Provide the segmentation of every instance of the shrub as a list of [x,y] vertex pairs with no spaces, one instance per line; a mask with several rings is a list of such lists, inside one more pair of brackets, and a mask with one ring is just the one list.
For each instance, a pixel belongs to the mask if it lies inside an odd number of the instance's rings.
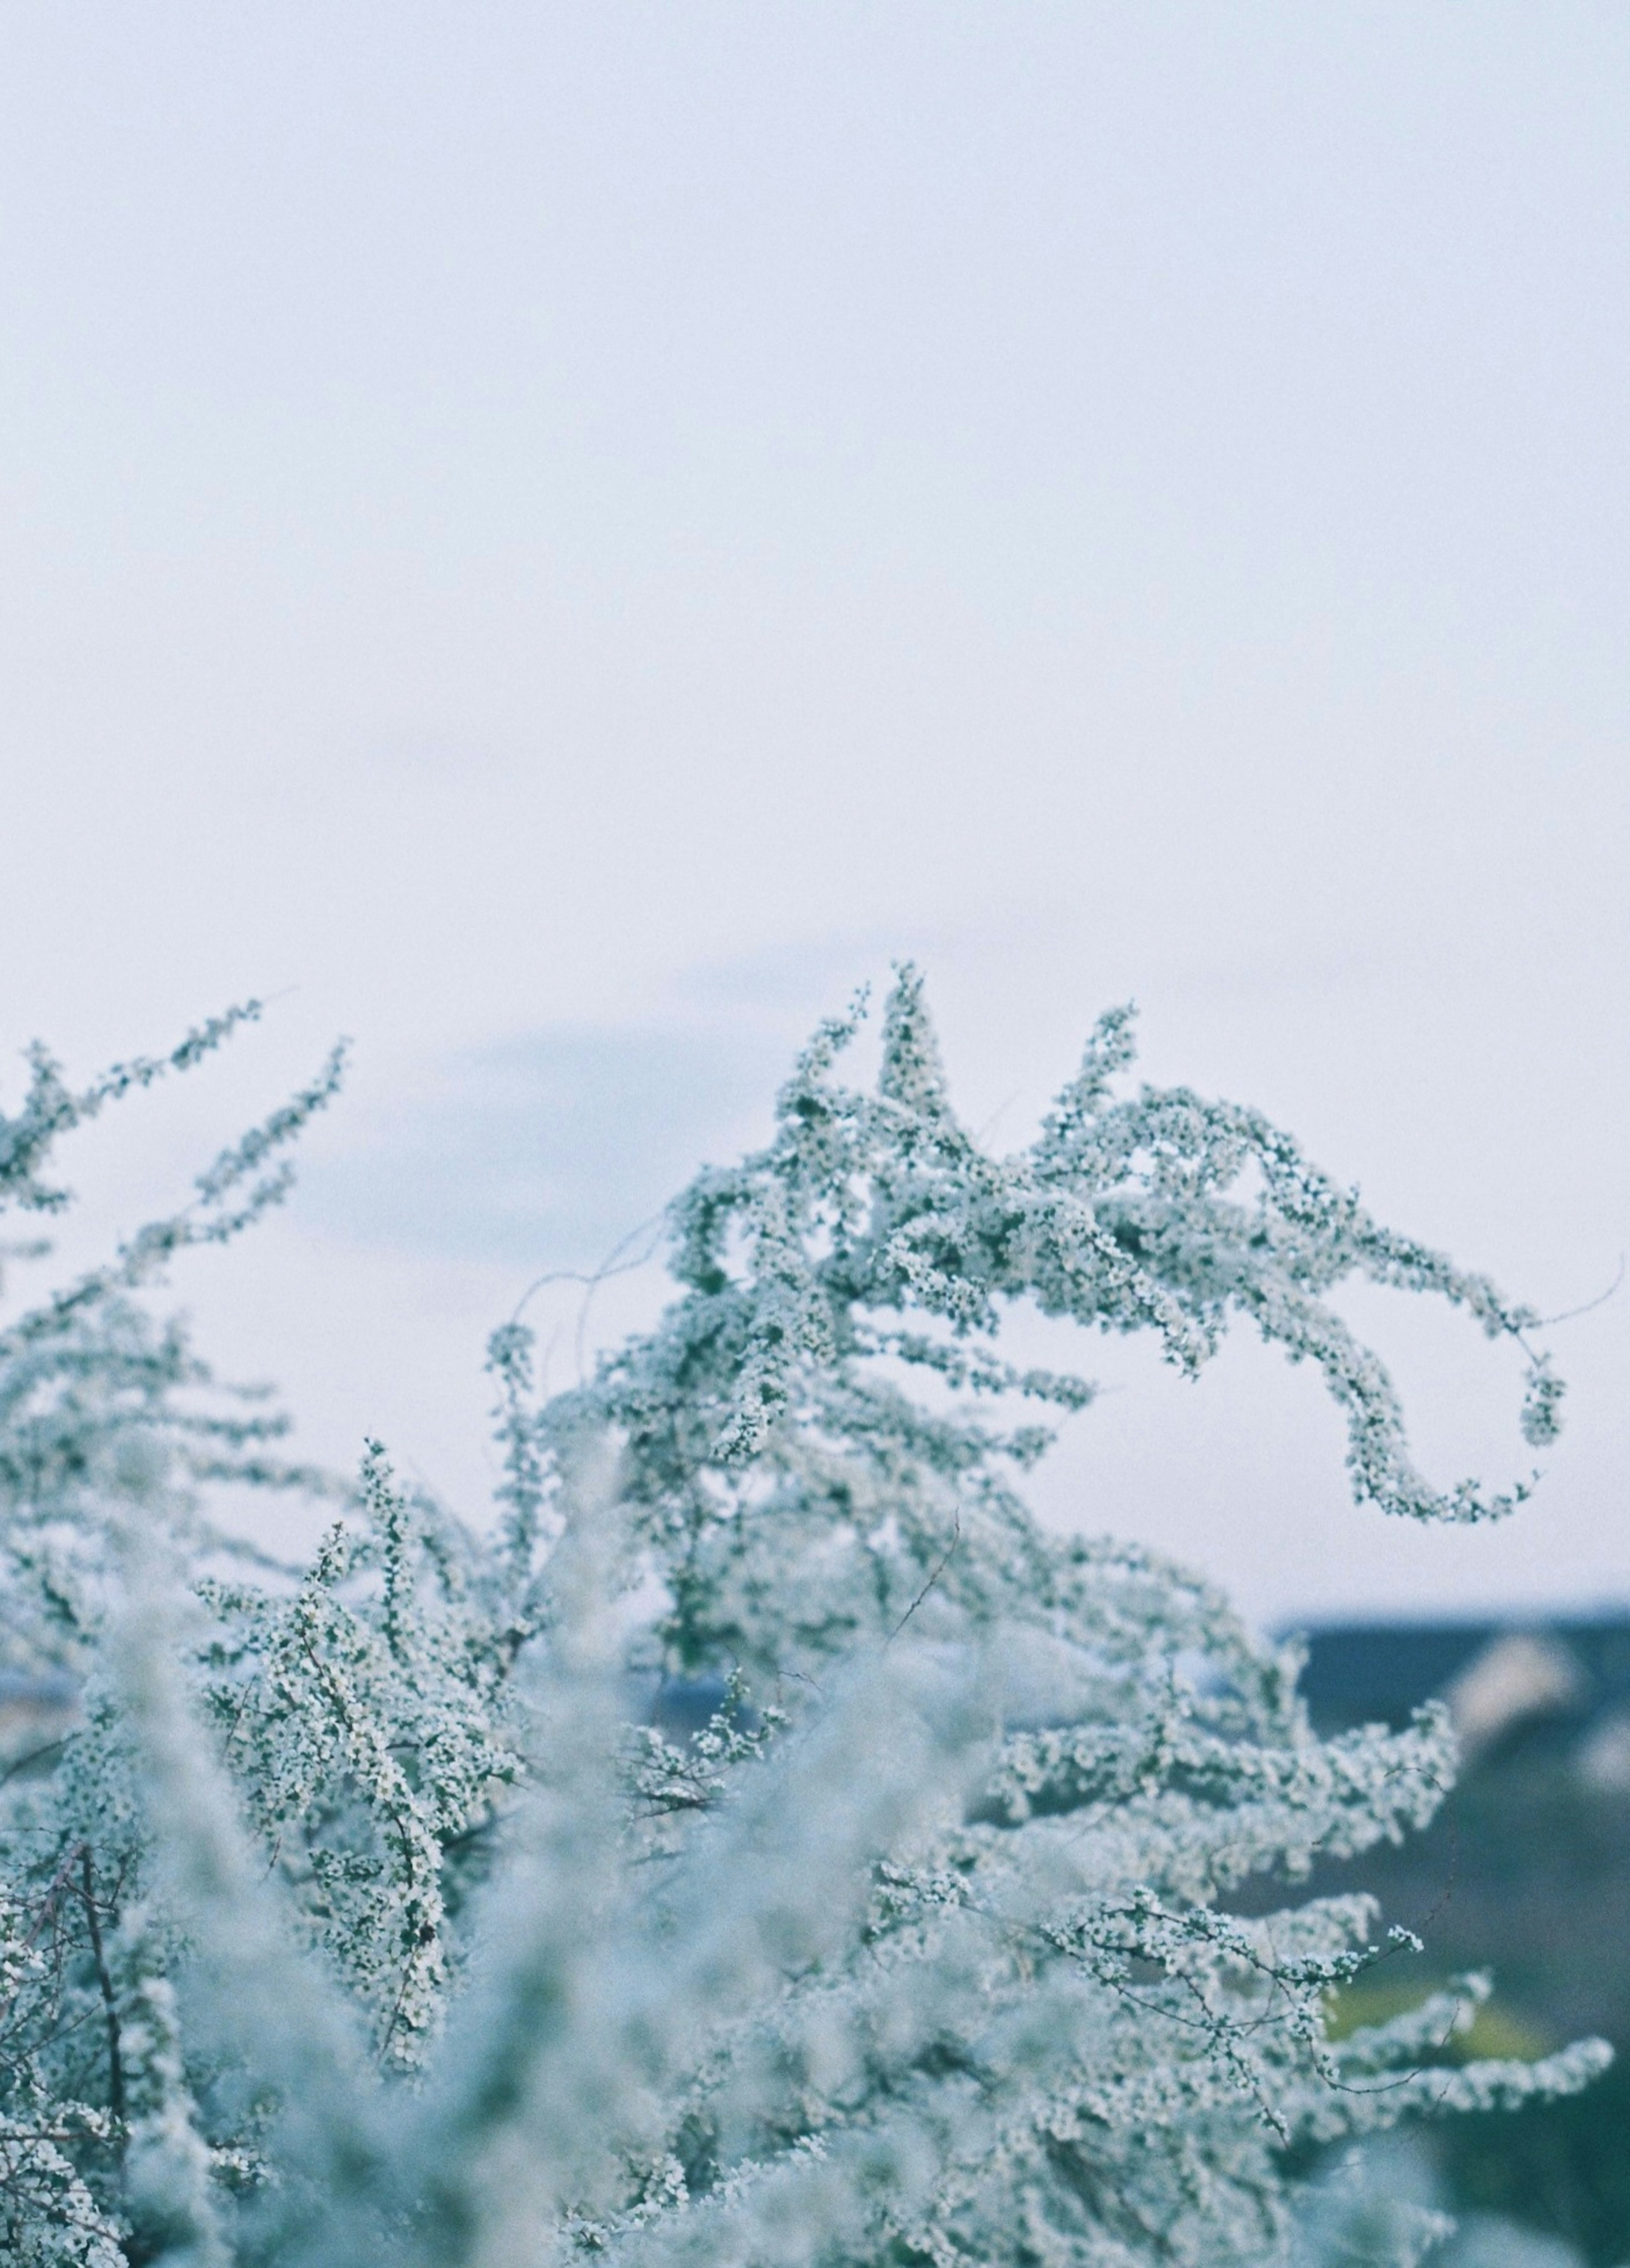
[[[1318,1741],[1296,1696],[1296,1655],[1263,1645],[1208,1585],[1134,1546],[1045,1534],[1017,1491],[1049,1434],[1012,1411],[1084,1407],[1084,1380],[1006,1364],[998,1328],[1015,1302],[1098,1330],[1149,1330],[1192,1373],[1238,1319],[1318,1370],[1346,1415],[1354,1491],[1387,1513],[1460,1521],[1502,1513],[1526,1491],[1435,1491],[1412,1466],[1391,1383],[1327,1303],[1350,1275],[1443,1296],[1524,1353],[1528,1439],[1554,1432],[1559,1387],[1527,1337],[1534,1318],[1435,1253],[1382,1228],[1259,1115],[1179,1092],[1115,1093],[1131,1053],[1127,1015],[1110,1014],[1031,1149],[992,1159],[957,1123],[914,971],[890,997],[876,1093],[843,1086],[835,1068],[860,1012],[823,1027],[780,1095],[775,1140],[734,1169],[703,1172],[671,1209],[674,1303],[573,1392],[540,1399],[519,1322],[491,1341],[504,1474],[495,1523],[476,1529],[397,1480],[377,1442],[310,1567],[284,1572],[227,1541],[207,1518],[212,1484],[316,1484],[274,1462],[276,1419],[217,1395],[177,1331],[153,1323],[136,1294],[180,1245],[229,1236],[283,1192],[282,1151],[335,1088],[338,1062],[200,1178],[194,1204],[0,1334],[4,1644],[11,1669],[77,1680],[77,1723],[13,1764],[0,1795],[0,2235],[27,2268],[398,2263],[457,2268],[569,2261],[1032,2267],[1290,2261],[1356,2241],[1325,2190],[1301,2213],[1302,2178],[1325,2144],[1399,2122],[1574,2090],[1605,2059],[1596,2043],[1534,2063],[1450,2059],[1485,1987],[1474,1977],[1385,2024],[1332,2036],[1327,1996],[1402,1944],[1357,1896],[1230,1913],[1230,1891],[1404,1834],[1441,1800],[1452,1763],[1443,1718]],[[41,1053],[19,1114],[0,1123],[0,1194],[36,1211],[63,1201],[41,1178],[54,1142],[104,1104],[219,1045],[236,1016],[76,1094]],[[1401,2210],[1369,2215],[1368,2257],[1416,2258],[1435,2225]]]

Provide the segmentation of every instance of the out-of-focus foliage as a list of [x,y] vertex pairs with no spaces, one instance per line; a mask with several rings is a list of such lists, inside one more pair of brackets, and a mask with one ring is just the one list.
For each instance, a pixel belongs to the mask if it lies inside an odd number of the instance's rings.
[[1479,2213],[1524,2223],[1593,2268],[1617,2268],[1630,2257],[1630,2095],[1622,2051],[1630,2038],[1630,1784],[1622,1767],[1630,1715],[1630,1616],[1607,1612],[1509,1627],[1497,1621],[1358,1624],[1315,1631],[1301,1684],[1317,1729],[1331,1734],[1366,1719],[1406,1723],[1413,1706],[1439,1691],[1476,1734],[1469,1755],[1464,1737],[1456,1785],[1428,1829],[1397,1845],[1378,1845],[1355,1866],[1321,1867],[1311,1879],[1314,1891],[1361,1886],[1430,1940],[1428,1963],[1386,1964],[1343,1992],[1338,2022],[1371,2021],[1421,1993],[1422,1967],[1442,1977],[1471,1963],[1492,1965],[1498,1986],[1459,2051],[1537,2055],[1583,2030],[1604,2031],[1622,2058],[1600,2083],[1566,2101],[1532,2102],[1510,2119],[1447,2121],[1411,2139],[1413,2158],[1436,2174],[1441,2198],[1471,2225]]
[[[281,1192],[274,1155],[333,1091],[337,1065],[200,1179],[195,1204],[0,1336],[5,1668],[77,1681],[78,1721],[14,1758],[0,1795],[0,2250],[31,2268],[567,2262],[1047,2268],[1418,2258],[1437,2233],[1430,2214],[1300,2183],[1333,2140],[1577,2088],[1604,2060],[1591,2043],[1535,2063],[1454,2056],[1487,1987],[1473,1977],[1392,2021],[1338,2034],[1330,1995],[1403,1951],[1364,1898],[1334,1896],[1246,1915],[1230,1894],[1398,1837],[1431,1815],[1451,1772],[1445,1719],[1317,1739],[1296,1694],[1297,1658],[1258,1642],[1210,1587],[1133,1547],[1044,1535],[1016,1491],[1048,1436],[1012,1407],[1082,1408],[1083,1379],[1008,1366],[995,1340],[1014,1301],[1095,1329],[1150,1330],[1192,1371],[1238,1319],[1318,1368],[1346,1415],[1355,1493],[1412,1517],[1479,1518],[1526,1491],[1434,1491],[1411,1466],[1391,1384],[1327,1303],[1348,1275],[1440,1293],[1524,1350],[1529,1439],[1554,1431],[1558,1388],[1494,1287],[1377,1225],[1259,1116],[1182,1093],[1113,1094],[1130,1052],[1126,1016],[1107,1017],[1032,1149],[995,1160],[954,1119],[915,976],[891,997],[875,1094],[836,1079],[854,1017],[823,1028],[783,1092],[769,1149],[695,1182],[672,1209],[676,1302],[576,1391],[539,1402],[521,1325],[493,1338],[504,1474],[496,1526],[479,1532],[397,1484],[379,1445],[310,1568],[283,1574],[229,1550],[199,1507],[214,1476],[277,1480],[264,1418],[199,1403],[204,1373],[132,1295],[180,1244],[226,1235]],[[55,1138],[164,1064],[133,1064],[77,1096],[41,1056],[23,1110],[0,1126],[0,1194],[36,1208]],[[226,1035],[227,1019],[166,1059],[181,1069]]]

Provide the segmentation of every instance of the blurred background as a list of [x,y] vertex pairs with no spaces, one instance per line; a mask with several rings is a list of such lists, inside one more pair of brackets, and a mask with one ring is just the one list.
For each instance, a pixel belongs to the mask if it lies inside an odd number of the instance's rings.
[[[224,1370],[280,1381],[312,1454],[342,1466],[377,1432],[405,1469],[476,1515],[490,1484],[481,1343],[540,1275],[591,1268],[694,1170],[764,1135],[775,1085],[809,1027],[905,954],[925,964],[959,1105],[997,1148],[1023,1144],[1103,1006],[1137,998],[1147,1075],[1260,1104],[1377,1211],[1553,1314],[1570,1422],[1533,1504],[1498,1531],[1416,1532],[1347,1504],[1339,1425],[1314,1378],[1237,1343],[1192,1388],[1139,1346],[1083,1351],[1107,1390],[1037,1479],[1049,1520],[1140,1535],[1207,1568],[1264,1624],[1456,1626],[1472,1653],[1514,1629],[1613,1628],[1630,1603],[1630,1290],[1604,1300],[1630,1241],[1626,1141],[1630,18],[1604,5],[813,5],[320,4],[30,4],[8,11],[0,69],[0,728],[7,853],[0,903],[0,1042],[44,1036],[82,1073],[253,992],[272,1006],[226,1061],[79,1140],[84,1248],[173,1201],[199,1160],[350,1033],[356,1067],[286,1211],[234,1255],[191,1260],[173,1287]],[[1433,1476],[1521,1475],[1512,1366],[1460,1324],[1378,1292],[1347,1303],[1397,1369]],[[662,1286],[649,1267],[603,1288],[586,1346],[651,1313]],[[575,1286],[534,1301],[557,1381],[577,1360]],[[1538,1992],[1525,2023],[1609,2022]],[[1626,1796],[1540,1764],[1604,1817]]]

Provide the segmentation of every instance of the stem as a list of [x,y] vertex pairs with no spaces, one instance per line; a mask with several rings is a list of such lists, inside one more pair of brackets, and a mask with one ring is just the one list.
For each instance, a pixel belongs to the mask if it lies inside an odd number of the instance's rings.
[[105,1956],[99,1915],[95,1897],[91,1848],[87,1842],[81,1849],[82,1894],[86,1912],[92,1955],[105,2011],[108,2039],[109,2078],[109,2107],[114,2117],[122,2124],[125,2115],[125,2089],[117,2000]]

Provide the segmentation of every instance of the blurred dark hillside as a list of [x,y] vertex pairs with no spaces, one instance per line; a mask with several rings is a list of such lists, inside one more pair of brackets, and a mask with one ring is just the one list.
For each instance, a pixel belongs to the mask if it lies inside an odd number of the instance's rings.
[[1338,2021],[1361,2021],[1409,2006],[1449,1974],[1472,1969],[1493,1970],[1496,1991],[1470,2043],[1473,2052],[1535,2052],[1594,2032],[1612,2040],[1621,2058],[1602,2083],[1575,2101],[1503,2117],[1447,2122],[1435,2139],[1442,2169],[1458,2206],[1501,2213],[1566,2239],[1598,2268],[1630,2259],[1630,1615],[1519,1624],[1470,1623],[1331,1627],[1313,1632],[1302,1686],[1318,1729],[1327,1734],[1376,1720],[1399,1726],[1433,1696],[1449,1704],[1462,1748],[1460,1780],[1429,1830],[1354,1863],[1319,1870],[1315,1892],[1363,1887],[1378,1896],[1385,1921],[1412,1927],[1426,1942],[1425,1956],[1388,1960],[1353,1989]]

